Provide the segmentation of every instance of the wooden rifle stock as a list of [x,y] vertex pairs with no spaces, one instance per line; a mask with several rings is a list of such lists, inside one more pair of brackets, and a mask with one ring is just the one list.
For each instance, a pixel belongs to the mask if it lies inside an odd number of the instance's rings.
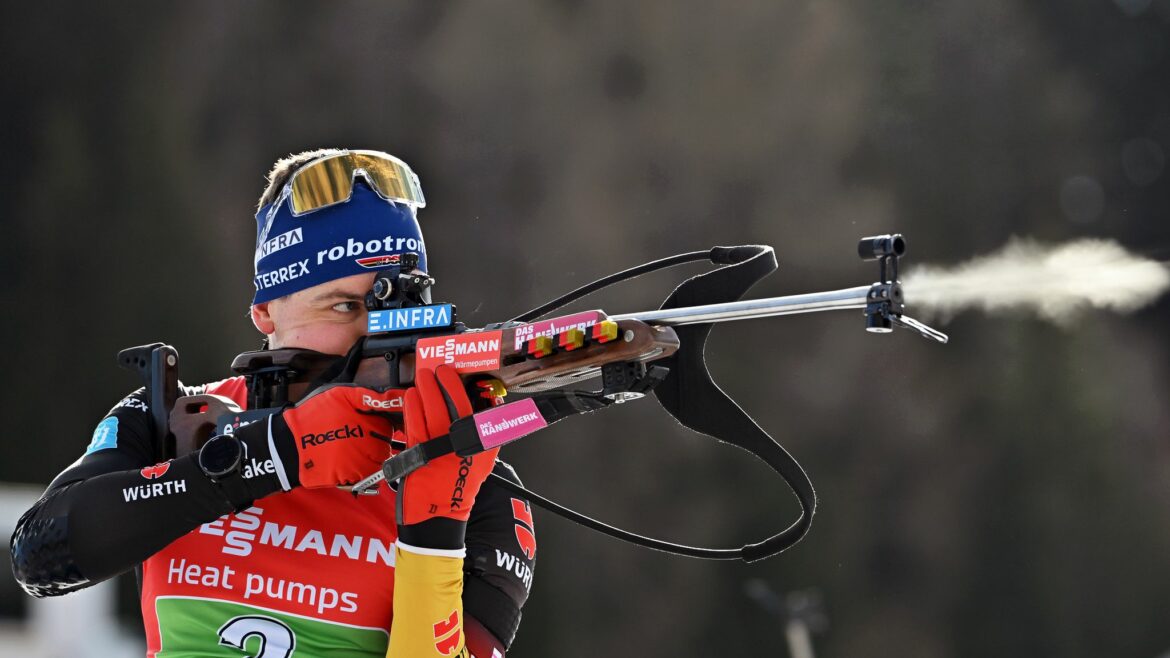
[[[530,323],[516,323],[500,328],[439,330],[421,334],[394,333],[376,334],[368,337],[353,381],[359,385],[376,388],[412,385],[419,349],[442,350],[445,342],[452,339],[461,343],[478,340],[498,341],[498,346],[485,360],[491,364],[464,365],[456,358],[448,359],[461,374],[499,380],[509,391],[524,394],[577,385],[599,375],[602,364],[621,362],[648,362],[671,356],[679,347],[679,338],[671,327],[699,323],[712,323],[824,311],[865,309],[875,285],[823,292],[607,316],[600,311],[591,311]],[[245,352],[233,362],[233,370],[242,374],[258,367],[285,364],[297,365],[295,356],[305,352],[298,350]],[[289,368],[300,373],[299,378],[282,381],[288,395],[268,395],[277,403],[294,402],[302,396],[306,384],[327,368],[320,361],[311,368]],[[574,328],[584,331],[584,345],[576,349],[564,349],[559,338]],[[607,321],[616,324],[616,338],[604,342],[593,336],[592,328]],[[538,358],[528,349],[537,335],[551,339],[552,350]],[[434,359],[425,359],[425,367],[435,367]]]
[[[616,336],[610,340],[584,339],[581,346],[573,350],[554,348],[539,358],[530,353],[529,347],[535,338],[524,339],[526,324],[497,330],[470,331],[446,336],[458,336],[460,341],[475,341],[477,336],[488,342],[498,342],[498,359],[493,355],[490,361],[499,361],[493,367],[461,364],[455,357],[450,361],[461,374],[499,380],[509,392],[525,394],[577,385],[599,375],[602,364],[619,362],[647,362],[667,357],[679,348],[679,339],[671,327],[649,325],[638,320],[629,319],[616,322]],[[411,352],[398,347],[381,347],[376,338],[370,338],[353,381],[362,386],[383,388],[396,381],[401,385],[413,384],[414,370],[419,361],[417,349]],[[387,358],[395,350],[403,351],[402,356]],[[432,338],[432,343],[440,343],[444,336]],[[398,366],[397,379],[390,369]],[[558,341],[549,336],[551,345],[556,345]],[[430,360],[423,367],[435,367]],[[554,327],[555,319],[547,322]],[[576,328],[570,325],[565,331]],[[583,333],[589,335],[588,327]]]
[[[841,290],[608,316],[600,311],[591,311],[530,323],[512,323],[509,327],[469,330],[458,327],[419,334],[395,333],[376,334],[368,337],[352,381],[359,385],[378,389],[412,385],[417,362],[433,369],[436,358],[418,359],[420,349],[442,354],[462,374],[470,378],[498,380],[510,393],[527,394],[567,387],[577,387],[600,374],[601,367],[606,363],[649,362],[673,355],[679,348],[679,338],[672,327],[697,323],[721,322],[822,311],[864,309],[877,284]],[[251,377],[249,408],[276,408],[298,401],[341,358],[295,348],[244,352],[232,362],[234,372]],[[173,366],[161,376],[156,364],[154,380],[171,384],[153,388],[154,397],[171,409],[169,426],[174,436],[170,456],[195,450],[209,437],[216,418],[239,411],[222,399],[207,399],[212,396],[164,400],[158,393],[172,388],[176,377]],[[474,364],[462,363],[449,345],[489,342],[496,346],[489,353],[477,352]],[[148,383],[151,375],[149,350],[158,344],[148,347],[137,364]],[[594,334],[595,325],[614,323],[613,339],[604,340]],[[583,340],[575,349],[560,339],[571,330],[581,331]],[[548,351],[530,349],[538,336],[546,339]],[[166,353],[152,355],[161,363]]]

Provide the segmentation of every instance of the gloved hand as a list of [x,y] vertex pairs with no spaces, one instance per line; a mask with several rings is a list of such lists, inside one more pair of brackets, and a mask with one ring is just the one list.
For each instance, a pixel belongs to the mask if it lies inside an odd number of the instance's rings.
[[[468,457],[450,454],[437,458],[407,476],[399,485],[397,511],[400,538],[410,545],[438,549],[462,549],[464,530],[478,491],[492,469],[498,452],[497,448]],[[434,371],[420,370],[415,374],[415,386],[406,392],[404,408],[405,428],[407,448],[446,435],[453,420],[472,414],[473,408],[464,384],[454,367],[440,364]]]
[[273,467],[282,471],[281,489],[295,487],[320,488],[351,484],[379,470],[391,453],[390,438],[401,415],[404,391],[397,389],[382,392],[349,384],[336,384],[322,388],[271,418],[271,433],[265,420],[237,430],[237,436],[250,447],[263,447],[262,453],[276,452]]
[[[334,385],[313,394],[281,413],[281,419],[288,429],[297,451],[296,476],[301,486],[315,488],[349,485],[379,470],[391,453],[390,438],[395,427],[392,419],[400,416],[402,391],[393,389],[383,392],[352,385]],[[285,463],[286,472],[292,480],[292,468]],[[273,435],[276,439],[278,424],[274,418]]]

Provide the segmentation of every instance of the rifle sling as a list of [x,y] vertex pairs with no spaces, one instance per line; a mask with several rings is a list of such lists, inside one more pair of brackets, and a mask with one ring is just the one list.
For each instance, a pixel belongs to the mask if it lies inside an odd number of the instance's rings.
[[[766,540],[734,549],[719,549],[694,547],[650,538],[611,526],[558,504],[524,487],[494,474],[495,484],[573,522],[623,541],[673,554],[705,559],[757,561],[774,555],[796,544],[809,529],[816,506],[815,491],[806,473],[790,454],[766,432],[714,382],[705,362],[704,347],[713,323],[675,327],[682,345],[675,354],[659,362],[671,371],[654,391],[663,407],[683,425],[695,431],[743,449],[760,458],[781,476],[794,492],[801,506],[801,515],[792,525]],[[687,279],[675,289],[660,308],[694,306],[738,300],[757,282],[778,267],[771,247],[753,245],[727,248],[717,247],[711,250],[711,260],[728,266]]]

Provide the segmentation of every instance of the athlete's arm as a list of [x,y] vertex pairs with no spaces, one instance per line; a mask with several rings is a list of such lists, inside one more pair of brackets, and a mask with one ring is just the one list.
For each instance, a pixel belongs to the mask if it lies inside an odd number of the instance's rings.
[[[493,467],[498,448],[470,456],[449,454],[436,458],[399,481],[396,499],[396,518],[398,526],[393,604],[393,623],[387,656],[391,658],[410,658],[468,656],[468,648],[463,600],[465,539],[469,518],[480,488]],[[416,370],[414,387],[406,391],[404,402],[406,449],[446,436],[453,420],[472,414],[472,405],[460,376],[452,367],[442,365],[434,370]]]
[[[467,553],[464,563],[464,580],[463,601],[468,622],[467,639],[473,655],[482,658],[493,657],[492,648],[497,648],[501,656],[511,646],[521,620],[521,609],[528,597],[533,582],[536,548],[535,532],[530,504],[497,486],[492,478],[488,478],[478,493],[468,526],[465,541]],[[498,461],[492,472],[519,485],[520,481],[510,465]],[[477,633],[470,623],[473,619],[483,626],[483,633]],[[494,640],[498,646],[482,649],[487,645],[484,640]]]
[[379,410],[382,397],[399,395],[350,386],[329,386],[266,420],[240,428],[235,434],[242,445],[245,465],[262,464],[260,469],[243,468],[240,476],[215,482],[199,466],[197,452],[156,464],[148,408],[141,390],[123,401],[102,421],[85,456],[55,479],[44,496],[20,519],[10,545],[16,578],[28,592],[39,597],[60,594],[102,581],[135,566],[190,530],[230,512],[242,510],[266,495],[296,487],[330,487],[352,482],[378,468],[390,452],[391,421]]
[[[142,389],[125,398],[100,422],[85,455],[55,478],[41,498],[20,518],[10,542],[14,575],[25,590],[38,597],[59,595],[100,582],[132,568],[190,530],[236,509],[217,485],[204,474],[197,464],[195,453],[156,464],[158,451],[154,443],[146,397]],[[257,498],[280,489],[280,485],[257,478],[253,481]],[[262,461],[270,458],[267,445],[249,446],[250,455]]]
[[[433,655],[431,647],[441,655],[456,648],[460,637],[460,620],[466,648],[471,658],[502,658],[514,639],[521,619],[521,611],[531,587],[536,544],[530,508],[526,501],[516,498],[494,485],[489,478],[477,494],[466,531],[465,551],[428,550],[410,546],[403,550],[400,542],[396,570],[395,599],[405,604],[396,608],[393,641],[402,654],[412,656]],[[519,480],[509,465],[497,461],[494,472],[519,484]],[[421,628],[427,631],[421,642],[409,640]],[[458,609],[460,574],[462,578],[462,617]]]

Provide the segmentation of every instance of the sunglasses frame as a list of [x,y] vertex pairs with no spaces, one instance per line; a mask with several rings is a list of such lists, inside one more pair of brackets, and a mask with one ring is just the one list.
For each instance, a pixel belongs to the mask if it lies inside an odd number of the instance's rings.
[[[382,199],[390,202],[401,203],[417,208],[425,207],[426,203],[419,179],[410,167],[402,160],[384,152],[368,150],[349,150],[323,156],[299,166],[286,183],[291,213],[297,217],[345,202],[352,198],[352,188],[354,181],[360,173],[367,183]],[[407,175],[407,180],[399,180],[400,184],[408,188],[414,196],[395,196],[382,189],[382,185],[378,183],[365,167],[354,166],[350,172],[349,185],[349,194],[333,202],[316,206],[298,212],[293,202],[293,189],[303,174],[317,165],[331,160],[340,159],[348,156],[360,156],[388,162]]]
[[[301,217],[326,208],[346,203],[352,199],[354,181],[359,174],[379,197],[388,202],[405,204],[415,209],[425,207],[426,203],[419,178],[404,161],[387,153],[370,150],[341,150],[343,151],[322,156],[299,166],[284,185],[278,198],[271,204],[266,215],[263,228],[260,232],[258,243],[262,244],[267,240],[274,218],[281,204],[287,201],[290,213],[295,217]],[[349,183],[349,193],[345,198],[304,211],[297,212],[293,203],[293,184],[304,171],[322,162],[352,155],[358,155],[388,161],[398,166],[409,175],[409,181],[402,181],[417,192],[417,199],[398,197],[387,195],[364,167],[353,167]]]

